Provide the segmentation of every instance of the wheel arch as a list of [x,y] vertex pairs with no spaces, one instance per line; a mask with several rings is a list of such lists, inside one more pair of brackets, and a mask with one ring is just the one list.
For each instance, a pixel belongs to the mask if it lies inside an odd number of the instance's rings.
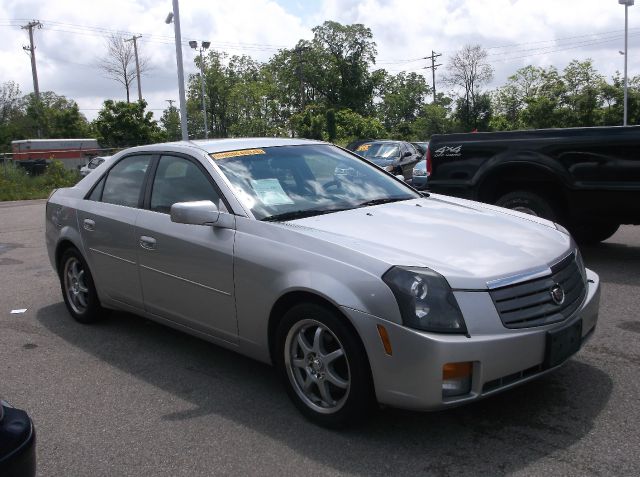
[[56,271],[60,274],[60,262],[64,253],[70,248],[75,248],[83,257],[86,262],[86,258],[83,253],[81,249],[72,239],[68,237],[63,237],[57,244],[55,250],[55,263]]
[[360,343],[367,359],[367,363],[369,367],[370,376],[372,376],[369,357],[366,348],[362,339],[356,328],[347,315],[341,311],[339,306],[326,297],[316,293],[306,290],[293,290],[287,292],[278,298],[272,307],[270,311],[268,323],[268,338],[269,356],[273,364],[274,362],[276,335],[276,331],[280,321],[286,312],[296,305],[304,303],[312,303],[325,308],[343,318],[346,324],[354,334]]
[[476,189],[476,199],[486,203],[495,204],[499,198],[511,192],[523,190],[538,194],[548,198],[558,210],[558,214],[562,216],[568,211],[569,203],[567,195],[567,187],[565,178],[553,168],[541,163],[522,160],[515,160],[502,163],[486,172],[477,182]]

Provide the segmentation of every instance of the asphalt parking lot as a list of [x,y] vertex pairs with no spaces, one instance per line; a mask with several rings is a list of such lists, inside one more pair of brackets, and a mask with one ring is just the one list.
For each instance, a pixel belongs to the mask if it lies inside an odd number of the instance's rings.
[[[0,202],[0,396],[31,413],[38,431],[38,475],[46,476],[340,475],[640,475],[640,282],[640,227],[626,226],[600,246],[582,249],[588,267],[600,274],[602,285],[600,320],[595,336],[585,348],[558,371],[532,383],[472,405],[443,412],[424,414],[385,409],[357,429],[336,432],[319,428],[304,420],[288,399],[271,368],[198,339],[132,315],[117,313],[98,325],[84,326],[73,321],[64,307],[56,275],[50,267],[44,244],[44,201]],[[27,308],[24,314],[11,314],[10,310]]]

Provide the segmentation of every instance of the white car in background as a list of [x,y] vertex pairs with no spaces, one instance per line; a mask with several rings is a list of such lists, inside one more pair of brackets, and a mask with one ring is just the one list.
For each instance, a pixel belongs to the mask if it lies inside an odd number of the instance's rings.
[[96,156],[90,160],[87,164],[80,169],[80,175],[83,177],[87,176],[91,171],[95,169],[104,162],[111,159],[112,156]]

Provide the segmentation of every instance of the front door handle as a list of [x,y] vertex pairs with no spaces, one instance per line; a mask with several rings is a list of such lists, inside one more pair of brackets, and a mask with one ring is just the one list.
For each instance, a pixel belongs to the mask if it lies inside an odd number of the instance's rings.
[[95,229],[95,221],[91,219],[84,219],[83,224],[83,228],[88,231],[94,231]]
[[140,239],[139,243],[141,247],[147,250],[155,250],[156,246],[156,242],[155,238],[147,236],[141,236]]

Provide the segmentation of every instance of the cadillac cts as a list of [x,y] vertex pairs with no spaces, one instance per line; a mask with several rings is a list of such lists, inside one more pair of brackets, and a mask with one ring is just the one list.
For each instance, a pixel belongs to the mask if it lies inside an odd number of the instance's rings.
[[474,401],[535,378],[559,366],[580,349],[596,328],[599,302],[599,277],[584,267],[579,251],[564,227],[514,211],[450,197],[421,194],[393,176],[349,152],[323,142],[285,139],[229,139],[143,146],[123,151],[71,188],[59,189],[49,197],[46,209],[46,239],[51,262],[59,274],[63,297],[70,314],[80,323],[94,322],[110,309],[131,311],[276,366],[295,405],[310,419],[325,426],[341,426],[363,415],[377,403],[416,410],[435,410]]

